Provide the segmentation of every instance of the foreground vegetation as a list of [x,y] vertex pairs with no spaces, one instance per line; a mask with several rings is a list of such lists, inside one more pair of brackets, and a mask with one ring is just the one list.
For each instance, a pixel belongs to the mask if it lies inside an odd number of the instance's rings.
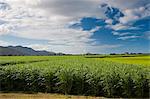
[[[35,57],[29,56],[20,57],[22,56],[18,57],[0,57],[1,61],[0,64],[5,63],[7,59],[7,63],[9,64],[1,65],[0,70],[0,90],[3,91],[14,92],[18,91],[31,92],[40,92],[55,93],[59,93],[77,95],[90,95],[95,96],[116,97],[149,97],[149,92],[150,68],[149,66],[132,64],[127,64],[110,61],[98,59],[96,58],[87,58],[80,56],[56,56],[50,57],[46,56],[33,56]],[[10,64],[13,62],[17,62],[19,63],[14,64]]]

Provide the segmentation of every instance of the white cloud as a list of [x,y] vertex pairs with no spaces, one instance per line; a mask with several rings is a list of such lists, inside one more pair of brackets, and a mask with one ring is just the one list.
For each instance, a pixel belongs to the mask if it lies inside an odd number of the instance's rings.
[[120,36],[130,35],[133,34],[128,32],[122,33],[116,32],[112,32],[113,35]]
[[[113,46],[102,44],[101,46],[95,45],[93,45],[96,41],[90,37],[92,36],[94,31],[100,28],[101,27],[97,27],[91,31],[83,31],[81,28],[75,29],[68,28],[69,23],[76,21],[74,20],[79,20],[84,17],[91,17],[104,18],[104,16],[100,8],[99,9],[99,4],[108,1],[109,4],[115,7],[121,8],[121,10],[125,10],[127,6],[130,10],[131,8],[140,7],[139,0],[135,0],[128,2],[124,0],[117,0],[117,2],[113,0],[0,0],[2,2],[7,2],[3,5],[1,5],[6,7],[6,9],[4,9],[0,8],[0,20],[1,20],[6,21],[5,23],[1,23],[1,21],[0,22],[0,35],[5,35],[7,34],[20,37],[33,39],[48,40],[49,45],[45,45],[41,48],[47,49],[48,48],[44,46],[47,46],[54,49],[54,51],[60,51],[64,52],[68,51],[70,53],[75,53],[91,51],[102,50],[106,48],[110,48],[119,47],[115,45],[111,45]],[[126,27],[127,26],[123,26],[119,25],[121,26],[114,26],[114,29],[125,29]],[[41,45],[33,45],[34,48],[39,49]],[[111,20],[107,20],[108,23],[111,23]],[[127,15],[128,17],[128,12]]]
[[121,24],[118,24],[114,25],[109,25],[112,29],[117,30],[124,30],[129,28],[129,26]]
[[138,7],[140,8],[129,9],[125,9],[123,12],[125,16],[120,18],[120,22],[124,24],[129,23],[127,22],[135,21],[141,18],[143,18],[149,16],[150,16],[150,11],[149,13],[150,9],[150,4],[145,5],[147,6]]
[[108,19],[104,21],[107,23],[110,24],[114,23],[113,22],[113,20],[112,19]]
[[112,20],[110,19],[106,20],[106,23],[110,24],[109,26],[113,28],[114,30],[118,30],[133,29],[138,29],[138,27],[133,27],[131,26],[132,22],[134,22],[145,17],[146,17],[150,16],[150,0],[101,0],[101,2],[103,2],[113,7],[119,8],[119,9],[124,15],[124,16],[119,18],[120,23],[115,25],[110,25],[112,24]]
[[9,42],[5,42],[7,41],[0,40],[0,46],[8,46],[12,44]]
[[[76,29],[68,28],[68,25],[75,20],[78,20],[83,17],[92,16],[97,17],[101,16],[101,12],[100,14],[98,10],[98,6],[99,4],[97,0],[74,0],[70,1],[66,0],[58,1],[60,0],[31,0],[4,0],[10,5],[11,9],[2,11],[3,15],[0,19],[7,21],[7,23],[1,25],[2,30],[1,28],[0,30],[3,32],[0,32],[1,35],[7,34],[19,37],[41,40],[48,40],[48,45],[44,45],[34,44],[28,45],[30,48],[30,46],[34,48],[39,50],[42,49],[46,49],[53,48],[55,52],[56,50],[57,52],[76,53],[82,53],[87,51],[85,50],[92,49],[90,48],[94,46],[91,44],[94,44],[95,40],[90,37],[94,34],[92,33],[101,27],[96,27],[96,28],[90,31],[84,31],[81,29]],[[103,49],[105,48],[102,44],[102,47],[99,46],[98,48]],[[94,49],[96,46],[95,44]]]
[[[50,26],[40,26],[40,28],[38,27],[29,27],[31,28],[27,27],[28,28],[24,27],[17,30],[19,31],[13,33],[12,35],[19,36],[19,37],[23,37],[31,39],[49,40],[49,42],[54,42],[61,43],[65,42],[64,43],[80,42],[84,43],[92,41],[93,40],[89,38],[94,34],[92,32],[88,31],[84,31],[77,29],[73,29],[61,26],[53,26],[53,24],[50,28]],[[26,31],[23,30],[26,29]],[[55,44],[57,43],[53,43]]]
[[113,31],[112,34],[115,36],[117,36],[117,39],[121,40],[125,40],[138,38],[142,36],[138,36],[134,34],[136,33],[127,32],[123,32],[125,33]]
[[140,7],[145,5],[149,3],[150,3],[150,1],[148,0],[99,0],[102,2],[106,3],[110,5],[118,8],[122,10],[127,9],[127,8],[132,9]]
[[112,25],[107,25],[107,27],[112,28],[112,29],[117,31],[118,30],[137,30],[141,28],[139,27],[133,27],[132,25],[124,24],[118,23],[120,24]]
[[5,25],[3,24],[1,25],[0,26],[0,35],[6,34],[11,30],[9,28],[11,27],[9,25]]
[[145,17],[150,16],[150,4],[146,4],[146,6],[142,6],[134,8],[130,9],[132,8],[128,8],[121,11],[123,12],[125,16],[124,17],[120,17],[119,19],[120,23],[116,25],[112,25],[111,27],[115,30],[119,30],[132,29],[136,30],[140,28],[138,27],[133,27],[131,26],[132,22],[134,22]]
[[[120,17],[119,19],[120,23],[115,25],[108,25],[108,27],[110,27],[115,30],[123,30],[130,29],[131,30],[132,29],[137,30],[141,28],[137,27],[133,27],[132,25],[132,22],[134,22],[145,17],[150,16],[150,4],[146,4],[148,5],[136,8],[132,9],[134,8],[130,9],[128,8],[121,11],[124,13],[124,17]],[[111,24],[111,20],[109,19],[105,21],[108,23]]]
[[[58,30],[54,28],[49,31],[49,32],[42,30],[42,32],[41,34],[38,28],[35,28],[29,31],[28,30],[24,32],[25,31],[21,31],[15,34],[17,36],[24,37],[32,39],[36,39],[47,40],[49,41],[47,45],[43,45],[35,44],[30,45],[27,47],[31,47],[37,50],[46,50],[58,52],[71,53],[75,54],[91,52],[96,53],[103,52],[107,49],[121,47],[117,45],[107,45],[103,44],[99,45],[94,44],[95,42],[95,40],[90,38],[93,34],[93,31],[97,30],[100,27],[98,27],[90,31],[85,31],[73,29],[68,29],[61,28],[61,29],[58,33]],[[18,33],[22,32],[21,33],[21,34]]]
[[32,48],[35,50],[49,50],[49,49],[48,45],[35,44],[30,44],[32,45],[24,45],[24,46]]
[[107,49],[111,49],[121,47],[122,45],[117,44],[119,45],[106,45],[108,44],[102,45],[87,45],[89,44],[85,45],[78,45],[70,46],[58,45],[52,46],[54,45],[48,45],[50,44],[46,45],[37,44],[33,44],[31,45],[26,45],[24,46],[31,47],[36,50],[43,50],[54,51],[58,53],[58,52],[62,52],[70,54],[78,54],[91,52],[92,53],[98,53],[102,52],[100,53],[105,53]]
[[141,36],[136,36],[132,35],[134,36],[125,36],[117,38],[118,39],[122,40],[133,39],[140,37]]
[[12,3],[10,4],[14,7],[19,5],[19,7],[24,6],[25,6],[32,9],[44,10],[45,14],[50,18],[48,19],[55,20],[63,22],[67,22],[72,21],[75,19],[89,16],[98,17],[102,17],[103,13],[100,11],[99,7],[100,1],[98,0],[68,0],[70,1],[66,0],[31,0],[33,1],[29,0],[5,0],[10,3]]

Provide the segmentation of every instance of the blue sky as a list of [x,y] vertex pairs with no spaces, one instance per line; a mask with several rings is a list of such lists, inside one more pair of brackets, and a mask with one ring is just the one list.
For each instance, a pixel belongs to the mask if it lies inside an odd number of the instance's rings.
[[146,52],[144,53],[150,52],[149,48],[150,44],[149,45],[150,35],[150,0],[89,0],[36,0],[0,0],[0,45],[2,46],[15,45],[13,46],[20,45],[30,47],[36,50],[45,50],[57,52],[71,53],[75,54],[80,53],[85,53],[89,52],[94,53],[112,53],[135,52]]

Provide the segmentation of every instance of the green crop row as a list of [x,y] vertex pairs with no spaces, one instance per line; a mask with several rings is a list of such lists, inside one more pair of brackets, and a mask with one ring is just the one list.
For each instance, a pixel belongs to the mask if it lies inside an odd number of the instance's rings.
[[38,56],[40,57],[34,56],[7,56],[3,57],[5,56],[0,56],[0,66],[12,65],[19,64],[31,63],[35,62],[48,61],[49,59],[49,57],[45,56]]
[[3,67],[0,67],[0,91],[16,91],[33,92],[37,92],[60,93],[66,94],[81,95],[91,95],[95,96],[116,97],[149,97],[149,84],[150,74],[149,76],[150,68],[148,67],[144,67],[137,65],[132,65],[117,63],[110,62],[101,60],[78,57],[50,57],[49,61],[44,62],[21,64],[12,65]]

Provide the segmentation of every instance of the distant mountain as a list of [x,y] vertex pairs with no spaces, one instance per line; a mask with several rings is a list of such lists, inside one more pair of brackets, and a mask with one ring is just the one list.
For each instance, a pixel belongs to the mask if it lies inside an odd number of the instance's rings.
[[0,55],[3,56],[37,56],[35,55],[42,56],[55,55],[59,55],[57,53],[45,51],[38,51],[34,50],[31,48],[19,46],[10,46],[6,47],[0,46]]

